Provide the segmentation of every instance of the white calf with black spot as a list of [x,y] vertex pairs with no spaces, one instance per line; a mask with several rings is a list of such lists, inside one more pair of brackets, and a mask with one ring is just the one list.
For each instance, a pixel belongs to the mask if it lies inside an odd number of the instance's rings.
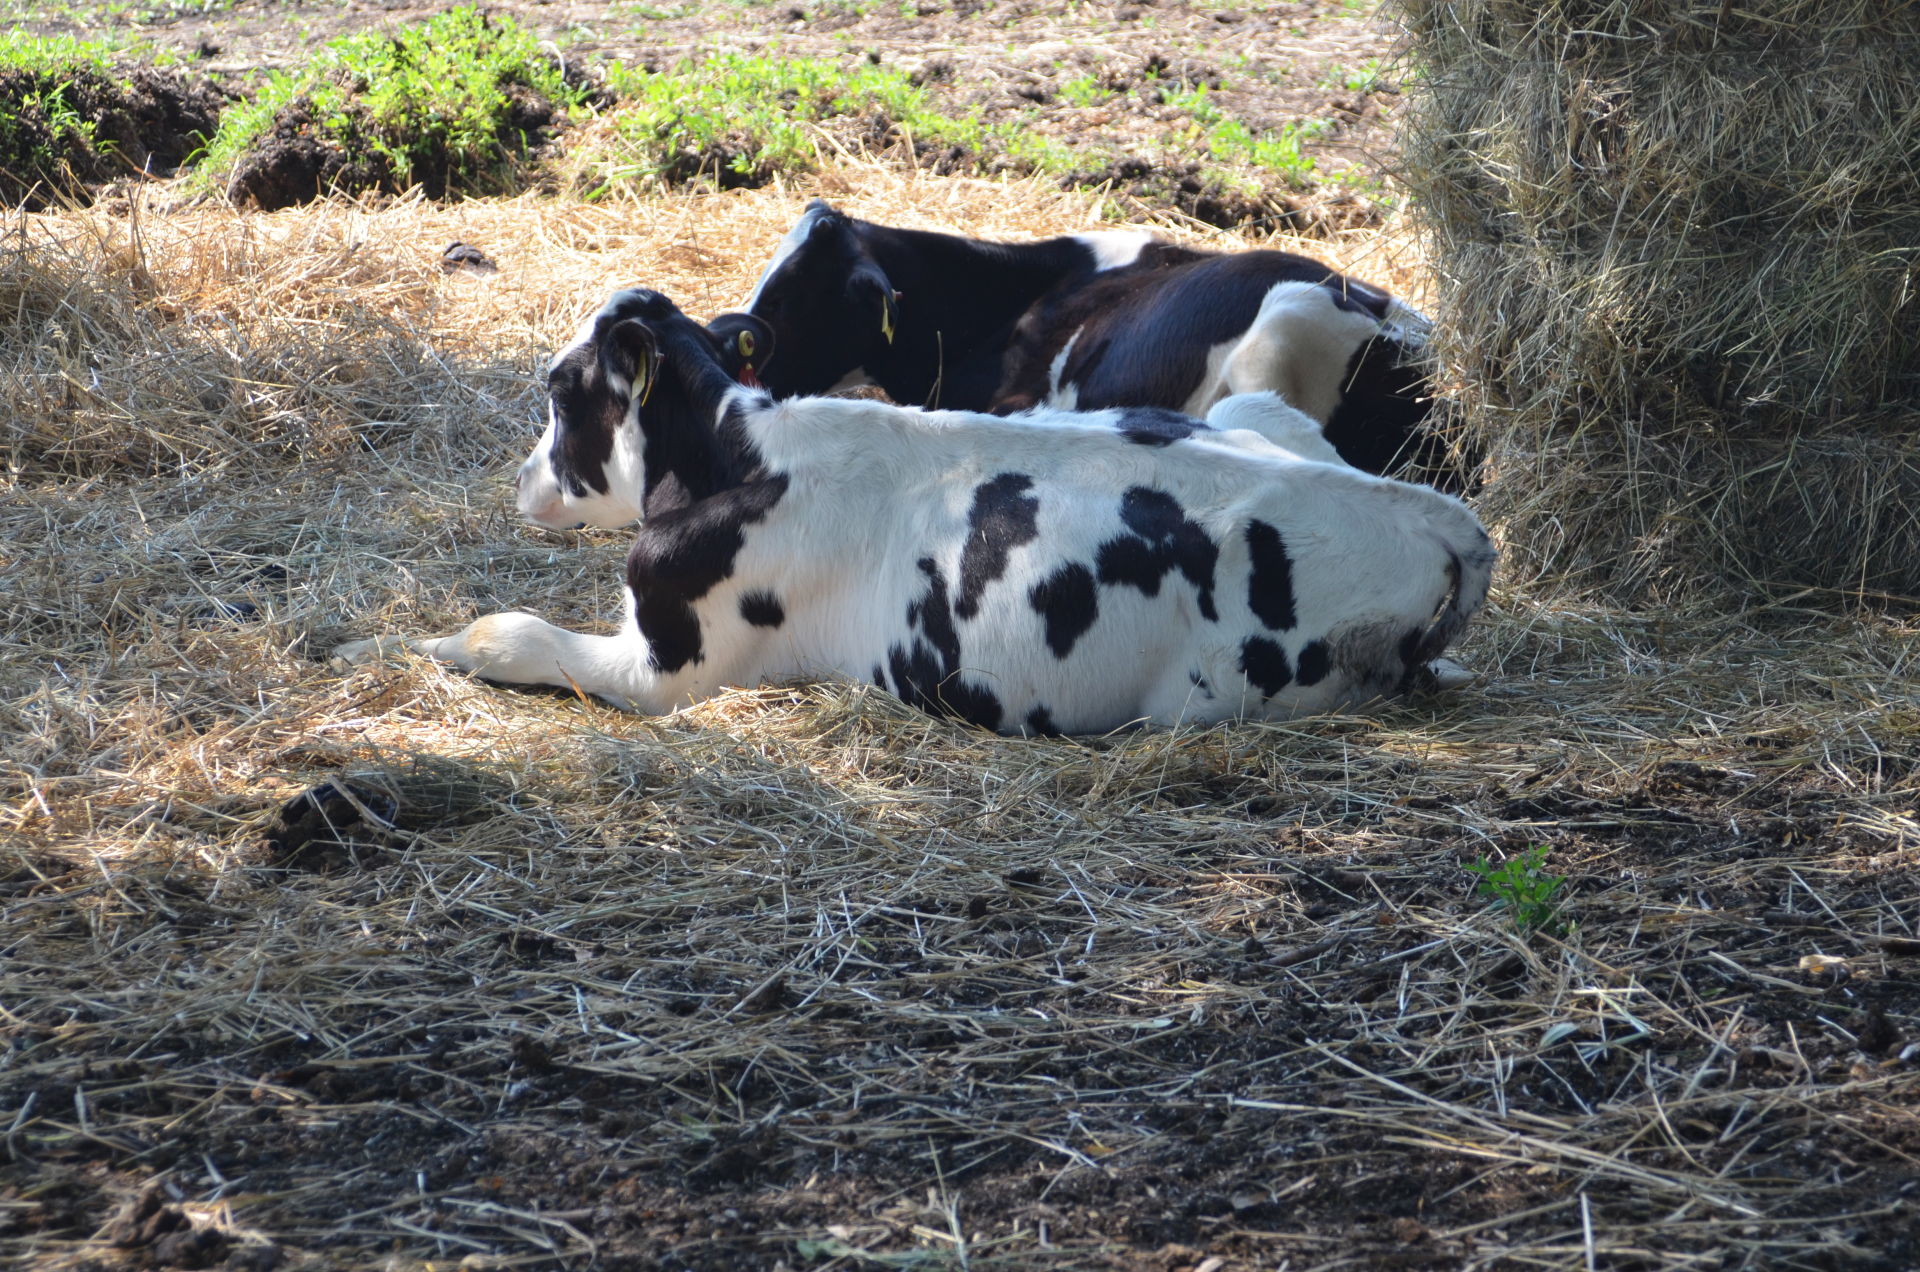
[[[455,635],[403,644],[494,680],[578,688],[637,711],[664,712],[731,686],[822,675],[870,679],[914,704],[1006,732],[1098,732],[1141,720],[1162,724],[1319,713],[1432,682],[1432,662],[1483,602],[1495,553],[1477,520],[1456,498],[1302,456],[1239,429],[1216,431],[1168,412],[1002,417],[830,399],[775,400],[732,381],[707,332],[654,292],[620,293],[555,364],[553,420],[532,465],[562,457],[559,512],[540,508],[549,525],[567,521],[570,501],[644,516],[627,564],[628,602],[621,631],[605,636],[568,632],[527,614],[489,615]],[[1253,400],[1226,407],[1223,419],[1279,419],[1272,405]],[[342,647],[355,660],[394,647],[390,639]]]

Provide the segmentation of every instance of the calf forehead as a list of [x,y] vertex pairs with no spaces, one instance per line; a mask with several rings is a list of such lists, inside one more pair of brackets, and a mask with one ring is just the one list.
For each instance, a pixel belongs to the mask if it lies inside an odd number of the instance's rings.
[[[590,357],[597,357],[600,338],[614,325],[612,320],[617,317],[635,318],[644,316],[659,317],[658,308],[664,305],[668,310],[678,313],[660,294],[637,289],[626,289],[614,293],[600,308],[582,321],[571,340],[555,354],[550,365],[550,373],[565,364],[581,365],[583,351]],[[656,311],[651,314],[643,314],[641,306],[650,306]]]
[[811,239],[817,226],[825,220],[840,216],[831,206],[822,201],[816,200],[808,205],[794,225],[777,245],[775,253],[762,273],[745,307],[749,310],[759,303],[769,284],[783,268],[788,265]]
[[610,310],[610,304],[583,320],[570,340],[555,353],[550,364],[550,369],[558,369],[564,363],[578,363],[580,354],[594,344],[597,325],[601,317]]

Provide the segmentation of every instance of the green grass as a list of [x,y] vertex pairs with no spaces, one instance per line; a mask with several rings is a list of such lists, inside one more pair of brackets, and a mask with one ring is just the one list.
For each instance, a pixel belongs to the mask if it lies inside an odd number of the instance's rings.
[[368,31],[327,42],[300,70],[273,73],[251,101],[229,110],[201,158],[201,169],[213,179],[226,172],[288,112],[305,108],[313,135],[350,153],[369,152],[385,160],[400,188],[431,175],[451,193],[487,193],[505,188],[507,172],[534,140],[514,132],[512,92],[528,88],[564,109],[582,105],[589,90],[566,82],[554,57],[541,49],[534,33],[506,17],[488,18],[471,7],[458,7],[392,35]]
[[[1033,111],[1013,120],[988,118],[979,107],[947,108],[900,69],[859,58],[792,58],[774,50],[761,54],[723,53],[655,72],[616,64],[607,68],[607,84],[618,96],[612,141],[577,156],[577,172],[590,197],[633,182],[675,185],[699,179],[725,186],[765,184],[777,172],[805,171],[816,166],[826,135],[852,147],[886,145],[901,134],[943,150],[957,147],[962,169],[970,155],[982,171],[1012,170],[1064,178],[1087,173],[1100,182],[1126,154],[1090,135],[1074,146],[1034,125]],[[1187,128],[1145,159],[1152,163],[1201,157],[1203,176],[1227,188],[1254,195],[1276,179],[1297,189],[1320,179],[1308,146],[1332,127],[1327,121],[1310,120],[1273,130],[1253,131],[1224,108],[1209,89],[1154,83],[1145,89],[1188,116]],[[1089,73],[1063,78],[1055,91],[1070,106],[1090,108],[1117,95]]]
[[770,55],[723,54],[653,72],[617,65],[608,67],[608,84],[621,98],[615,117],[616,142],[608,153],[591,158],[589,183],[596,192],[640,179],[676,184],[704,175],[725,185],[762,183],[775,171],[805,170],[815,166],[820,124],[831,119],[870,119],[879,134],[892,125],[915,139],[984,154],[1002,152],[1024,167],[1045,171],[1066,171],[1072,157],[1066,147],[1018,126],[987,124],[977,111],[944,115],[903,70],[862,61]]
[[1247,166],[1274,174],[1299,189],[1312,185],[1318,177],[1315,161],[1306,150],[1306,144],[1326,135],[1333,125],[1327,120],[1308,120],[1256,133],[1243,122],[1230,116],[1214,99],[1209,87],[1201,85],[1188,89],[1163,89],[1161,100],[1190,116],[1189,135],[1202,143],[1218,165]]
[[0,196],[9,204],[31,193],[34,199],[70,189],[72,170],[92,167],[98,155],[94,122],[83,114],[76,82],[83,77],[98,80],[112,75],[111,49],[99,41],[80,41],[67,36],[39,37],[13,30],[0,37]]
[[0,36],[0,69],[24,71],[41,75],[62,76],[82,67],[104,71],[109,69],[116,49],[104,42],[96,40],[79,40],[69,36],[36,36],[14,29]]
[[814,164],[814,137],[809,125],[827,118],[879,111],[896,120],[924,113],[925,94],[901,71],[861,62],[848,66],[836,61],[763,55],[724,54],[655,73],[614,63],[607,68],[608,85],[622,98],[616,116],[616,151],[601,161],[600,187],[655,177],[671,184],[696,176],[705,156],[724,154],[724,168],[742,183],[773,170],[805,169]]
[[1094,106],[1112,97],[1113,93],[1103,85],[1097,77],[1091,74],[1084,74],[1064,81],[1058,87],[1059,96],[1070,105],[1084,108]]

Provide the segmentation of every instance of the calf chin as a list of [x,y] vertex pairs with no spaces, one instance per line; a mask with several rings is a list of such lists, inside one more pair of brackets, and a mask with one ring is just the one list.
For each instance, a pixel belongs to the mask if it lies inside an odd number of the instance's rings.
[[1427,688],[1444,691],[1457,690],[1470,684],[1478,678],[1478,674],[1452,658],[1436,658],[1424,668],[1425,675],[1417,679],[1414,688]]

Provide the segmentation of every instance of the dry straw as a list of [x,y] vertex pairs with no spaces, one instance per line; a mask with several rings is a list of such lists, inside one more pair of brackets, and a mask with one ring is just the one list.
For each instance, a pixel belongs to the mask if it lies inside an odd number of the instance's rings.
[[1442,360],[1457,385],[1461,419],[1491,460],[1488,510],[1505,525],[1516,566],[1656,600],[1704,589],[1920,595],[1920,460],[1920,78],[1920,10],[1905,2],[1703,4],[1680,1],[1398,3],[1420,87],[1409,95],[1402,161],[1438,281]]
[[[1896,617],[1620,613],[1535,584],[1504,588],[1462,655],[1487,678],[1476,691],[1340,719],[1078,739],[1003,739],[918,714],[873,688],[834,685],[737,691],[659,720],[478,683],[415,661],[346,672],[312,656],[347,636],[444,630],[509,605],[600,630],[615,601],[622,535],[552,536],[516,521],[507,481],[537,427],[538,364],[614,286],[648,281],[705,314],[733,305],[812,192],[883,220],[1014,236],[1086,227],[1093,206],[1044,189],[843,168],[815,188],[616,203],[330,204],[264,216],[207,207],[9,217],[0,240],[0,906],[0,1241],[26,1266],[782,1268],[1872,1267],[1902,1236],[1920,1070],[1899,1056],[1920,1029],[1914,996],[1920,633]],[[1542,845],[1566,884],[1564,929],[1522,933],[1462,866]],[[1304,246],[1407,291],[1420,263],[1389,238]],[[442,272],[452,239],[484,249],[498,273]],[[298,796],[323,782],[341,834],[329,842]],[[1810,977],[1806,955],[1847,961]]]

